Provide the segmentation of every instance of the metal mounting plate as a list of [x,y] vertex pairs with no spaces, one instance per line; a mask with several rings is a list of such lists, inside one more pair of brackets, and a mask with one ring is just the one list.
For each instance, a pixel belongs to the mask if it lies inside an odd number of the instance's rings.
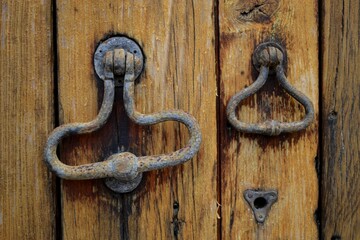
[[[261,56],[262,51],[263,51],[269,47],[273,47],[278,49],[282,52],[283,56],[282,65],[286,70],[287,62],[287,57],[285,49],[279,44],[274,42],[266,42],[259,44],[255,49],[252,56],[252,58],[253,64],[257,71],[260,71],[261,65],[258,60],[262,57]],[[275,69],[271,68],[269,70],[269,74],[275,74]]]
[[140,183],[142,179],[142,173],[139,173],[134,179],[129,181],[129,180],[124,181],[114,178],[109,178],[105,179],[105,183],[108,188],[117,193],[127,193],[133,191]]
[[250,206],[254,214],[255,218],[258,223],[264,223],[272,205],[276,202],[278,198],[278,194],[277,191],[273,190],[266,191],[254,190],[249,189],[245,191],[244,192],[244,197]]
[[[104,57],[107,51],[111,51],[115,49],[123,49],[128,52],[130,52],[135,55],[135,57],[139,59],[140,64],[135,64],[135,77],[138,78],[142,71],[144,66],[144,60],[143,53],[139,45],[133,40],[129,38],[125,37],[112,37],[99,44],[94,54],[94,65],[95,71],[98,77],[103,80],[105,79],[104,72]],[[115,86],[123,86],[123,78],[115,77]]]

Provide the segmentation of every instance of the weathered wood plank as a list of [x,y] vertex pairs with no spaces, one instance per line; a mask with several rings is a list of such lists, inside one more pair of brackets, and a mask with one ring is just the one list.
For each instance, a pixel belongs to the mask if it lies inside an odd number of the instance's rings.
[[51,1],[24,1],[0,1],[1,18],[0,23],[0,93],[0,144],[1,148],[0,155],[0,239],[55,239],[55,202],[54,179],[49,172],[43,161],[43,149],[48,135],[54,125],[53,92],[53,73],[52,20]]
[[[217,177],[216,90],[214,22],[213,2],[205,1],[116,1],[112,0],[100,1],[73,1],[57,0],[59,69],[59,100],[61,108],[60,123],[91,120],[97,113],[101,96],[101,83],[97,83],[93,72],[92,55],[98,42],[107,35],[124,34],[136,39],[143,48],[146,56],[146,69],[140,84],[135,88],[137,108],[142,112],[147,113],[169,109],[182,109],[194,115],[203,129],[203,145],[197,157],[184,165],[146,174],[140,187],[132,193],[121,195],[114,195],[104,186],[102,181],[85,181],[81,182],[63,181],[62,188],[62,211],[63,233],[65,239],[215,239],[217,235]],[[89,162],[100,161],[112,153],[125,150],[140,155],[146,155],[170,152],[186,144],[188,138],[186,129],[176,123],[167,123],[149,127],[139,127],[130,122],[123,110],[121,88],[117,92],[114,112],[105,128],[94,134],[66,139],[61,150],[61,159],[70,164],[83,164]]]
[[[318,137],[318,53],[317,0],[298,1],[294,0],[284,1],[273,0],[265,1],[248,1],[226,0],[219,3],[220,39],[220,97],[221,163],[222,235],[223,239],[317,239],[318,233],[314,215],[317,209],[318,193],[318,183],[315,165]],[[315,107],[315,122],[305,131],[273,137],[238,133],[226,122],[226,105],[231,96],[252,83],[258,75],[250,60],[255,46],[267,40],[277,41],[286,47],[288,58],[287,76],[291,84],[304,93],[311,99]],[[238,109],[239,118],[246,122],[261,122],[268,119],[273,119],[288,122],[300,119],[304,114],[304,108],[282,90],[273,77],[260,92],[244,101]],[[245,189],[277,189],[280,198],[273,206],[265,223],[257,224],[251,211],[243,196]]]
[[360,85],[359,77],[360,71],[358,65],[360,61],[359,32],[360,21],[359,17],[360,3],[356,0],[347,1],[343,0],[322,1],[323,14],[321,23],[322,33],[322,93],[322,172],[321,207],[322,239],[360,239],[360,174],[360,133],[359,129],[360,109],[359,103]]

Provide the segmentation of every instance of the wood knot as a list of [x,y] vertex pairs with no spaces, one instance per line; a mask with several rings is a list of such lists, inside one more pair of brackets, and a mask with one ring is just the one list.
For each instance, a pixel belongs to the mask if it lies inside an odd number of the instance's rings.
[[238,2],[235,10],[236,10],[238,14],[237,18],[241,21],[245,21],[262,23],[270,21],[271,16],[275,13],[278,8],[279,4],[279,0],[252,0],[248,1],[240,1]]

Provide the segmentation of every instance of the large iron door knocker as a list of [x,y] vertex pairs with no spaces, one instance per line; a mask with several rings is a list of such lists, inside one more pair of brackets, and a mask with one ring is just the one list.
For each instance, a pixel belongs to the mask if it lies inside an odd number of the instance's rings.
[[[272,42],[268,42],[259,45],[255,50],[253,56],[253,62],[258,71],[260,72],[258,77],[255,82],[248,87],[239,92],[232,97],[228,103],[227,108],[227,117],[232,126],[239,131],[247,133],[253,133],[267,135],[278,135],[282,133],[287,133],[299,131],[304,129],[310,125],[314,118],[314,108],[312,103],[309,98],[295,88],[288,82],[284,72],[284,62],[286,58],[285,52],[281,46]],[[255,93],[264,85],[267,80],[269,73],[275,73],[278,80],[282,87],[294,98],[304,106],[306,115],[301,121],[286,123],[288,122],[279,122],[274,120],[266,121],[262,123],[245,123],[238,120],[235,111],[241,101]]]
[[[58,176],[65,179],[80,180],[90,179],[109,178],[106,182],[107,186],[113,190],[120,193],[130,192],[137,187],[141,180],[142,174],[144,172],[182,164],[193,157],[199,150],[201,142],[201,134],[199,126],[196,120],[190,115],[180,110],[165,111],[148,115],[142,114],[136,111],[134,99],[134,89],[135,81],[142,71],[143,67],[143,59],[142,52],[138,45],[133,41],[124,37],[113,37],[99,45],[94,56],[94,63],[95,69],[98,75],[104,82],[104,98],[99,112],[96,118],[90,122],[84,123],[75,123],[67,124],[57,127],[49,136],[45,149],[45,160],[50,169]],[[166,121],[177,121],[182,123],[188,128],[190,136],[188,144],[183,148],[172,153],[152,156],[142,156],[138,157],[129,152],[116,153],[112,155],[104,161],[77,166],[69,166],[60,161],[56,153],[57,146],[64,137],[73,134],[81,134],[93,132],[102,127],[106,122],[112,110],[115,92],[115,85],[123,85],[123,95],[125,108],[129,118],[139,125],[150,125]],[[123,76],[123,81],[115,83],[115,79],[114,75]]]

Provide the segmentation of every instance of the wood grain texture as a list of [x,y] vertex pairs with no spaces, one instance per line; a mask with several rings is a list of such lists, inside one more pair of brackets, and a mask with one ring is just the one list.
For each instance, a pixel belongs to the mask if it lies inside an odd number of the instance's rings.
[[1,18],[0,23],[0,87],[1,91],[0,98],[0,144],[1,148],[0,155],[0,239],[55,239],[55,202],[54,179],[49,172],[43,161],[43,150],[47,136],[54,126],[53,97],[53,63],[52,32],[52,20],[51,1],[26,1],[0,1]]
[[[221,230],[223,239],[318,239],[318,231],[315,219],[318,197],[318,182],[315,164],[318,142],[318,53],[317,0],[295,1],[242,1],[226,0],[219,3],[220,38],[220,102],[221,158],[221,213],[222,221]],[[291,84],[310,98],[315,108],[315,121],[304,131],[272,137],[238,133],[226,122],[226,105],[231,96],[252,83],[258,75],[251,62],[252,52],[258,44],[268,40],[277,41],[286,48],[288,56],[287,76]],[[246,122],[259,122],[272,119],[288,122],[301,119],[304,115],[304,108],[281,89],[274,77],[271,77],[263,88],[255,95],[242,102],[238,109],[239,119]],[[244,199],[243,192],[247,189],[276,189],[279,196],[278,200],[272,207],[268,217],[264,224],[257,224],[250,208]]]
[[[213,3],[208,1],[132,1],[128,0],[84,1],[57,0],[58,49],[59,57],[59,89],[60,117],[61,123],[88,121],[96,116],[102,96],[102,83],[97,81],[93,73],[92,55],[98,43],[108,35],[124,34],[137,40],[142,47],[146,56],[146,69],[135,89],[137,109],[145,114],[168,109],[183,109],[196,117],[203,131],[203,142],[199,155],[184,165],[145,174],[143,181],[138,189],[129,194],[117,195],[110,192],[104,185],[102,180],[77,182],[71,181],[62,181],[62,218],[64,239],[217,239],[217,163],[216,90],[214,22]],[[122,89],[117,89],[114,111],[105,127],[96,133],[77,137],[71,137],[65,140],[61,152],[61,159],[68,164],[81,164],[99,161],[113,153],[121,151],[130,151],[137,155],[146,155],[170,152],[186,144],[188,137],[186,128],[176,123],[166,123],[148,127],[138,127],[127,118],[122,105]]]
[[360,111],[359,96],[360,92],[359,69],[358,64],[360,60],[359,33],[360,21],[359,17],[360,5],[359,1],[353,0],[347,1],[338,0],[334,1],[323,1],[322,27],[322,98],[322,172],[321,207],[322,239],[360,239],[360,174],[360,134],[359,127]]

